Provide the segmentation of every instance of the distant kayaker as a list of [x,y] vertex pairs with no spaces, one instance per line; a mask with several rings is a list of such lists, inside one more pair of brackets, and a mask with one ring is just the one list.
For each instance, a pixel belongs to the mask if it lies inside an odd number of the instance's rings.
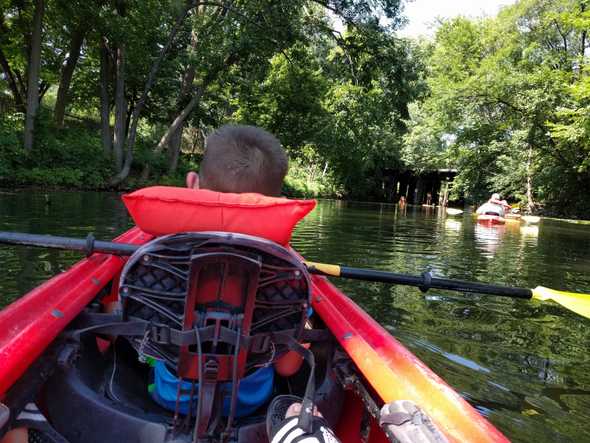
[[501,200],[501,195],[497,193],[494,193],[489,200],[488,203],[497,204],[503,206],[506,210],[510,210],[511,206],[508,204],[506,200]]
[[510,205],[505,200],[501,200],[500,194],[494,193],[488,201],[482,205],[476,210],[477,214],[494,215],[501,217],[504,217],[506,211],[511,209]]

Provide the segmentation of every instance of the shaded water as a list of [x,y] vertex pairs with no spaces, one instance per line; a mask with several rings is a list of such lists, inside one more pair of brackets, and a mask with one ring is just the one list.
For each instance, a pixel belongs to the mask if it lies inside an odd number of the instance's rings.
[[[493,297],[436,291],[423,295],[415,288],[340,280],[334,281],[393,334],[474,405],[513,441],[590,441],[590,322],[556,305]],[[404,213],[394,206],[324,201],[299,225],[292,244],[309,259],[414,274],[430,269],[435,276],[468,279],[530,287],[538,285],[590,293],[590,227],[545,220],[538,226],[512,225],[496,228],[486,228],[474,224],[469,216],[449,217],[433,209],[409,208]],[[20,192],[0,194],[0,230],[6,230],[80,237],[93,232],[97,238],[111,238],[131,225],[116,194],[85,192],[63,192],[41,193]],[[2,246],[0,253],[0,306],[5,304],[47,278],[65,269],[81,256],[74,253]]]

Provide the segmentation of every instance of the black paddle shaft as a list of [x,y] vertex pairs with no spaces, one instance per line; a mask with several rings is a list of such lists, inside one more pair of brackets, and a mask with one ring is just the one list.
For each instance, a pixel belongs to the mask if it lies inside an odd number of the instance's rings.
[[432,288],[457,291],[505,296],[516,298],[529,299],[532,297],[532,291],[527,288],[510,287],[486,284],[482,283],[432,277],[430,273],[426,272],[419,276],[415,276],[375,270],[352,268],[340,266],[340,276],[349,279],[365,280],[404,285],[419,287],[424,292]]
[[[516,298],[528,299],[532,298],[532,290],[525,288],[520,288],[491,285],[483,283],[437,278],[433,277],[427,272],[419,276],[415,276],[382,271],[341,266],[339,276],[343,278],[413,286],[418,287],[424,292],[432,288],[504,296]],[[0,232],[0,243],[82,251],[88,256],[95,252],[126,256],[131,255],[137,250],[139,246],[130,244],[95,240],[91,233],[86,239],[8,232]],[[329,275],[312,266],[307,268],[311,274]]]
[[139,248],[136,245],[95,240],[91,233],[84,239],[80,239],[47,235],[43,235],[8,232],[0,232],[0,243],[13,244],[27,246],[32,246],[56,249],[76,250],[86,253],[87,256],[96,252],[117,255],[131,255]]

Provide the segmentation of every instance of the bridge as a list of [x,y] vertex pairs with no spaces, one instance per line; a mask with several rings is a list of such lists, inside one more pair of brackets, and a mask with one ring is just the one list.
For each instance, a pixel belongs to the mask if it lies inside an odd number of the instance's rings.
[[446,206],[452,181],[457,173],[457,169],[437,169],[439,170],[419,172],[410,170],[385,170],[383,173],[383,179],[385,195],[387,201],[397,203],[403,196],[407,203],[419,205],[424,204],[433,204]]

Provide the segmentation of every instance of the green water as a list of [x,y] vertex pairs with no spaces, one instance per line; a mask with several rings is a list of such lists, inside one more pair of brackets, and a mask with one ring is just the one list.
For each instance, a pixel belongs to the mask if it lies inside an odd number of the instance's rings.
[[[339,285],[386,328],[483,413],[513,441],[556,442],[590,441],[590,321],[552,304],[430,290],[425,296],[414,288],[368,283],[337,281]],[[590,293],[590,226],[543,220],[539,226],[509,225],[497,229],[475,225],[469,216],[449,217],[433,209],[409,208],[404,212],[387,205],[334,202],[321,202],[316,210],[301,223],[294,236],[293,245],[309,259],[416,274],[430,268],[435,276],[466,279],[531,287],[539,285]],[[98,238],[112,238],[131,225],[117,194],[90,192],[19,192],[0,194],[0,230],[82,237],[91,232]],[[81,256],[71,252],[1,246],[0,254],[0,306],[8,303],[47,278],[65,269]]]

